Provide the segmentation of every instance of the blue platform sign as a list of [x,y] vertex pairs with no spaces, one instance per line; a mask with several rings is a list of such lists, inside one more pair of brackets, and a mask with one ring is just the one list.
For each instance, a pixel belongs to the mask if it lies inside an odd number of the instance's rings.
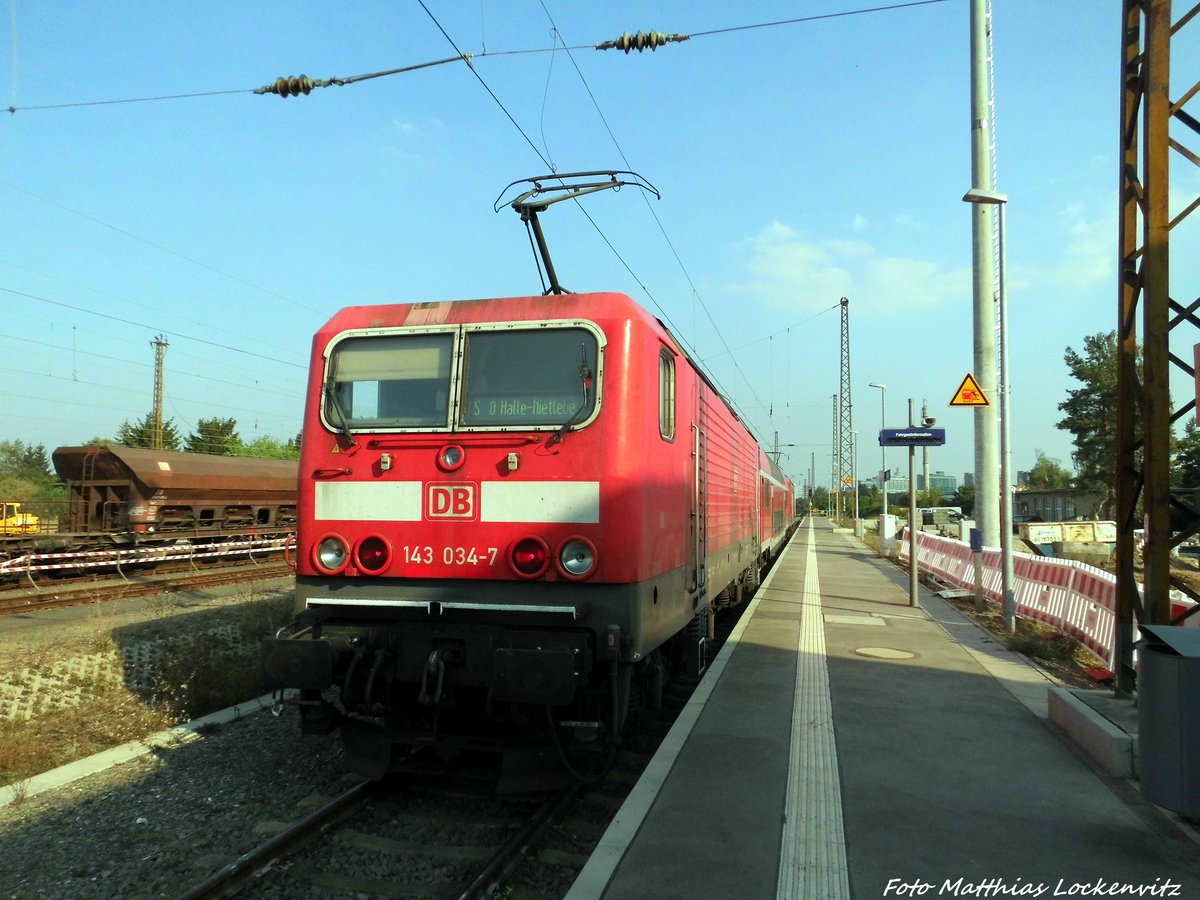
[[940,446],[945,444],[945,429],[941,428],[900,428],[882,429],[879,433],[879,444],[884,447],[893,446],[913,447],[918,446]]

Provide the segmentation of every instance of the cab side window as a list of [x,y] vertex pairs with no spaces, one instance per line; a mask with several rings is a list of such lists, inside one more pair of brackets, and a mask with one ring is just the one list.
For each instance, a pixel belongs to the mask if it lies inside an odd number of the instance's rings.
[[674,356],[668,351],[664,349],[660,354],[659,361],[659,401],[660,435],[664,440],[671,441],[675,438],[676,422],[676,396],[675,363]]

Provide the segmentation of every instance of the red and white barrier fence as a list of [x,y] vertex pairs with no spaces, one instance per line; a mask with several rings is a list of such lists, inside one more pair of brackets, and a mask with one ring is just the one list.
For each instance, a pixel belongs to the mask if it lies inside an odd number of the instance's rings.
[[[1053,627],[1077,639],[1100,658],[1110,670],[1115,662],[1116,575],[1077,561],[1037,556],[1021,552],[1013,552],[1014,594],[1017,614]],[[931,573],[944,582],[966,590],[975,590],[975,557],[968,543],[919,531],[917,535],[918,561],[921,570]],[[988,600],[999,605],[1002,601],[1001,550],[986,547],[980,554],[983,572],[983,593]],[[1178,616],[1195,604],[1178,591],[1171,591],[1172,616]],[[908,559],[909,541],[906,529],[900,544],[901,559]],[[1186,626],[1200,626],[1200,617],[1193,616],[1183,621]]]
[[256,556],[282,552],[292,535],[266,535],[262,536],[240,536],[194,544],[186,540],[164,545],[139,545],[131,547],[45,553],[31,553],[0,561],[0,576],[31,576],[42,573],[109,569],[174,561],[211,561],[226,557],[242,556],[252,559]]

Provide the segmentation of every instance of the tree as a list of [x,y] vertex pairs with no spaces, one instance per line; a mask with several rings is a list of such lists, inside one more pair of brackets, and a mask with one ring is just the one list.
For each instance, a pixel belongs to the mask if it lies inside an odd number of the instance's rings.
[[292,441],[282,442],[268,436],[259,436],[248,443],[239,439],[230,447],[230,455],[245,457],[269,458],[278,459],[299,459],[299,446]]
[[1075,487],[1098,492],[1102,498],[1099,507],[1101,518],[1110,518],[1116,479],[1116,424],[1113,412],[1117,404],[1117,336],[1115,330],[1085,337],[1082,355],[1068,346],[1064,356],[1070,374],[1082,383],[1082,387],[1069,391],[1066,400],[1057,405],[1065,415],[1057,426],[1072,433],[1075,447],[1073,460],[1076,471]]
[[236,432],[237,422],[232,418],[203,418],[198,421],[196,431],[189,435],[183,449],[188,452],[230,456],[235,455],[234,448],[242,442]]
[[1027,484],[1029,488],[1041,489],[1066,488],[1071,487],[1075,477],[1055,459],[1049,458],[1042,450],[1035,450],[1036,462],[1030,471]]
[[25,444],[22,440],[10,441],[0,441],[0,475],[9,476],[28,481],[51,483],[54,478],[44,445]]
[[[153,448],[154,426],[152,413],[147,413],[145,417],[139,422],[132,424],[127,421],[123,422],[118,430],[115,442],[123,446],[132,447]],[[182,442],[177,429],[171,419],[163,422],[163,449],[175,451],[182,449]]]
[[918,491],[916,497],[916,505],[919,507],[937,507],[943,505],[943,495],[941,490],[937,488],[931,488]]
[[1171,486],[1178,488],[1200,488],[1200,428],[1197,424],[1197,420],[1194,418],[1186,424],[1182,437],[1175,444],[1175,458],[1172,465]]
[[878,516],[882,510],[882,493],[876,484],[872,483],[860,482],[859,508],[861,517]]
[[965,517],[970,517],[973,513],[975,498],[975,488],[974,484],[965,484],[958,487],[956,493],[952,495],[950,505],[959,507]]
[[56,487],[56,476],[52,473],[44,446],[29,444],[18,441],[0,441],[0,499],[27,503],[25,511],[44,517],[54,514],[53,502],[62,498],[62,487]]

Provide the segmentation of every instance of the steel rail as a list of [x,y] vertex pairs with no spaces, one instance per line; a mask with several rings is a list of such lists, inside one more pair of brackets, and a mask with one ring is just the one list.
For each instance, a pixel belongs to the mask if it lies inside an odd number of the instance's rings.
[[363,781],[312,813],[225,866],[203,881],[178,896],[176,900],[195,900],[225,896],[252,877],[259,870],[269,863],[286,855],[302,844],[318,836],[331,826],[359,809],[369,800],[379,782]]
[[197,572],[185,570],[175,573],[164,573],[137,580],[113,578],[100,581],[67,581],[34,590],[18,588],[0,589],[0,616],[90,603],[133,599],[151,594],[191,589],[206,589],[222,585],[289,576],[295,571],[289,566],[281,563],[259,565],[251,567],[242,565],[218,567]]
[[459,896],[458,900],[474,900],[491,895],[501,882],[512,874],[526,857],[533,844],[540,838],[570,801],[575,797],[579,787],[579,783],[572,783],[548,799],[521,829],[505,843],[484,868]]

